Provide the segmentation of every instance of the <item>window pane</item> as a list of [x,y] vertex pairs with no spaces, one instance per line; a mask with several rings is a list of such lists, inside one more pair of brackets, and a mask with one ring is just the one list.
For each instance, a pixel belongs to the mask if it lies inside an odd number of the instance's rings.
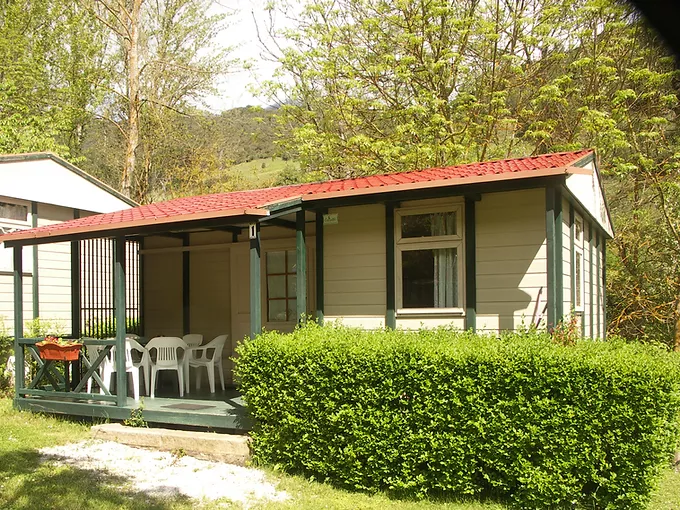
[[455,248],[439,249],[402,251],[402,299],[404,308],[450,308],[459,306],[458,301],[458,264],[456,247]]
[[285,252],[281,251],[275,252],[267,252],[266,257],[267,270],[267,274],[281,274],[286,272],[285,270],[286,266],[285,261]]
[[287,297],[296,297],[297,292],[296,291],[296,275],[289,275],[288,277],[287,290]]
[[449,212],[406,215],[401,217],[401,232],[402,238],[429,237],[433,236],[456,235],[456,213],[449,210]]
[[296,273],[296,252],[293,250],[289,250],[287,253],[287,272],[290,273]]
[[296,303],[297,303],[296,299],[291,299],[293,300],[287,300],[288,314],[288,320],[291,321],[297,321],[297,314]]
[[286,278],[284,274],[280,276],[268,276],[267,279],[268,286],[267,289],[268,294],[268,298],[286,298]]
[[268,300],[268,320],[273,322],[274,321],[279,321],[284,322],[287,320],[286,315],[286,302],[285,298],[280,300]]
[[580,241],[582,240],[583,228],[582,222],[578,219],[576,219],[575,222],[575,239],[576,241]]
[[0,217],[13,220],[27,221],[28,207],[23,205],[0,202]]

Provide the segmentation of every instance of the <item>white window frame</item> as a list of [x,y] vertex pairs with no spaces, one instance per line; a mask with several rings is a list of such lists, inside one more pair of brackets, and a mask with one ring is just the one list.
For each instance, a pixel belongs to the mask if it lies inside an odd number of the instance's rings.
[[[463,231],[464,219],[464,205],[462,201],[457,201],[449,204],[434,206],[418,206],[395,209],[395,269],[396,273],[395,284],[396,312],[397,316],[436,315],[464,315],[464,299],[465,293],[464,270],[465,264],[464,255],[464,235]],[[403,288],[402,253],[408,251],[443,248],[456,248],[458,261],[457,273],[458,283],[458,292],[457,301],[460,306],[445,308],[403,308]],[[428,214],[443,212],[456,212],[456,234],[452,235],[411,238],[403,238],[401,230],[402,218],[406,216]]]
[[32,210],[31,203],[27,201],[4,197],[0,197],[0,202],[20,206],[26,207],[27,211],[27,218],[25,221],[0,217],[0,226],[4,227],[7,232],[8,229],[25,228],[29,228],[32,224]]
[[[575,213],[574,220],[574,236],[572,249],[574,250],[574,265],[579,264],[580,268],[579,288],[578,297],[577,292],[576,269],[572,267],[572,284],[574,287],[574,311],[583,313],[585,309],[585,280],[584,247],[585,225],[582,217]],[[580,237],[576,227],[580,223]],[[580,256],[580,262],[576,261]]]

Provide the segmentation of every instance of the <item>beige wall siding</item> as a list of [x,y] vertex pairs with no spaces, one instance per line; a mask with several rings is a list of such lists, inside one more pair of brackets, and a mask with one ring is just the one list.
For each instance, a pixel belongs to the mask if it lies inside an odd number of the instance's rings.
[[329,210],[329,213],[338,214],[338,224],[324,227],[324,277],[325,283],[324,294],[325,308],[324,315],[328,321],[340,320],[345,324],[367,328],[376,328],[383,327],[386,310],[386,285],[385,262],[386,258],[385,207],[381,204],[362,206],[346,207]]
[[[154,252],[144,254],[144,327],[145,335],[151,338],[157,336],[182,336],[182,252]],[[146,238],[144,245],[145,249],[176,247],[181,247],[182,240],[159,236]]]
[[[38,279],[39,285],[39,308],[40,317],[44,319],[56,319],[66,332],[70,333],[71,329],[71,269],[70,242],[38,245],[39,275]],[[38,204],[38,226],[44,226],[70,220],[74,218],[73,210],[46,204]],[[25,247],[24,250],[32,250],[32,247]],[[30,317],[25,314],[26,319]]]
[[563,289],[563,312],[565,321],[571,315],[573,306],[571,293],[572,287],[572,279],[571,256],[573,249],[571,238],[570,205],[566,199],[562,199],[562,267]]
[[540,189],[486,194],[476,205],[477,311],[477,330],[490,332],[527,326],[531,323],[535,307],[540,294],[539,312],[545,307],[547,279],[547,252],[545,222],[545,191]]
[[[4,272],[0,274],[0,319],[2,323],[0,327],[4,327],[7,334],[14,335],[14,295],[13,274]],[[32,276],[24,276],[23,281],[23,316],[26,322],[32,319]]]

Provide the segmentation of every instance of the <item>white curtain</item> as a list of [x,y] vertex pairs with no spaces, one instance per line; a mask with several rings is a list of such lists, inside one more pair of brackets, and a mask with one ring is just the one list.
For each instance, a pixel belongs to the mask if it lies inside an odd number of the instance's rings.
[[[458,262],[457,259],[458,254],[456,248],[434,249],[434,308],[450,308],[458,306],[457,298],[458,292],[457,269]],[[451,235],[455,234],[455,213],[436,213],[432,215],[432,236]]]

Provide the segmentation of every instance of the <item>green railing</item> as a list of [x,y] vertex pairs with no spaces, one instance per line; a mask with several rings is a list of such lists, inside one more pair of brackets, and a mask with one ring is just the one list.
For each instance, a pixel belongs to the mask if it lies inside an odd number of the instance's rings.
[[[53,361],[42,359],[35,344],[43,340],[43,338],[19,338],[15,347],[23,352],[15,352],[15,360],[24,360],[24,371],[17,379],[18,383],[16,390],[18,396],[29,396],[49,398],[57,397],[61,400],[77,401],[79,400],[117,402],[117,396],[110,393],[107,386],[99,376],[99,367],[108,356],[112,348],[116,343],[115,339],[104,340],[91,338],[82,338],[78,340],[86,346],[99,346],[103,347],[94,361],[90,361],[85,352],[81,351],[80,360],[86,369],[75,388],[71,389],[66,377],[58,370]],[[24,376],[27,363],[26,352],[35,361],[36,369],[35,374],[27,385]],[[90,377],[102,388],[103,394],[88,393],[83,391]],[[17,373],[21,368],[17,362],[15,369]],[[40,385],[45,381],[46,385]]]

